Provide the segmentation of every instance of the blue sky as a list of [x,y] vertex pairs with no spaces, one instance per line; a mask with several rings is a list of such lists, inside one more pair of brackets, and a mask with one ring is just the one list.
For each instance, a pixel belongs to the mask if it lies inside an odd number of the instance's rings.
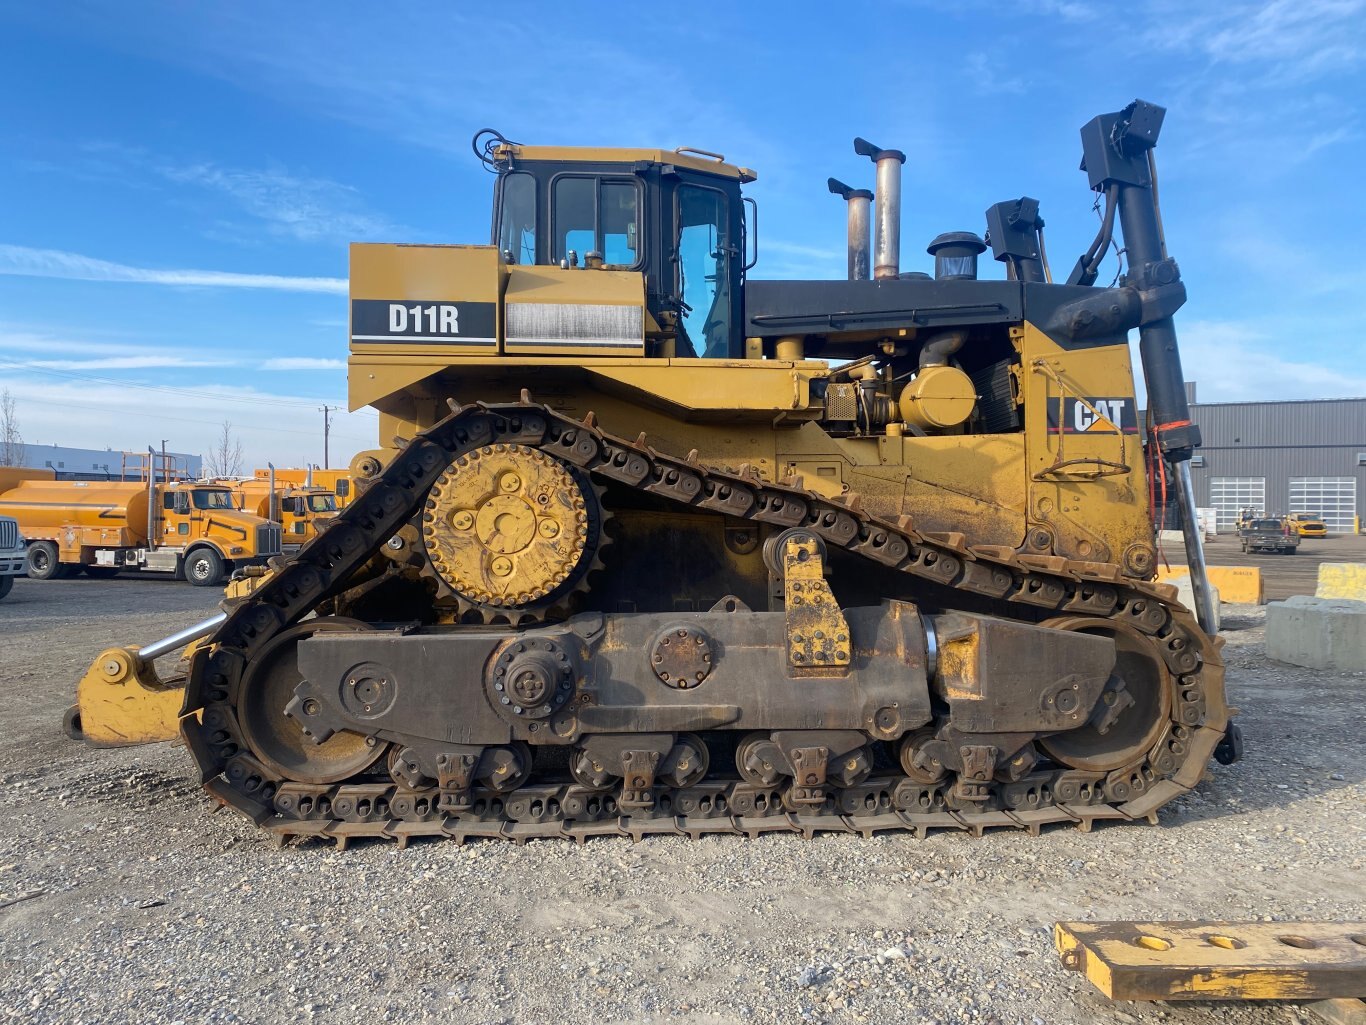
[[[4,3],[0,7],[7,56],[0,68],[0,384],[14,392],[27,442],[137,449],[168,436],[177,450],[207,450],[222,419],[232,420],[253,463],[321,460],[321,404],[345,404],[345,279],[348,241],[487,242],[491,180],[469,153],[469,136],[487,124],[522,142],[705,147],[760,171],[749,191],[761,204],[760,278],[843,276],[843,204],[824,190],[827,175],[868,186],[872,166],[851,152],[854,134],[905,151],[903,268],[929,269],[923,245],[941,230],[982,230],[986,205],[1025,194],[1041,199],[1054,266],[1064,274],[1096,231],[1091,196],[1078,169],[1080,124],[1138,96],[1169,107],[1158,155],[1169,249],[1180,263],[1192,298],[1178,318],[1187,373],[1204,401],[1366,395],[1360,316],[1366,272],[1358,241],[1366,215],[1362,99],[1366,94],[1366,0],[1113,4],[1076,0],[905,0],[899,3],[626,5],[439,3]],[[333,465],[375,442],[375,416],[341,413],[334,428]]]

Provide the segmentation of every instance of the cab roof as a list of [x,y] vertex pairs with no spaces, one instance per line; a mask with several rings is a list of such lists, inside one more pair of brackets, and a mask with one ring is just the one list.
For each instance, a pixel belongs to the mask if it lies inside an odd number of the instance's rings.
[[530,146],[503,142],[494,149],[495,158],[501,161],[607,163],[629,163],[646,162],[658,164],[670,164],[747,183],[757,180],[757,173],[751,169],[726,163],[721,155],[685,147],[672,150],[633,148],[555,146]]

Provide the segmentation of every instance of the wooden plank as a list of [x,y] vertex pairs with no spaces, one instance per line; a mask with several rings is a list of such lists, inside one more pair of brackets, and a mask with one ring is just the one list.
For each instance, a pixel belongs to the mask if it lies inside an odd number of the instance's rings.
[[1065,967],[1082,972],[1106,997],[1128,1000],[1322,1000],[1366,997],[1366,923],[1280,922],[1076,922],[1055,924],[1055,942]]

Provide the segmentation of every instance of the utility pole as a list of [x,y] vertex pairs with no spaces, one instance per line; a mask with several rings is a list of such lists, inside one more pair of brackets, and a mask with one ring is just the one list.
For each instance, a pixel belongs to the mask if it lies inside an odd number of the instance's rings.
[[330,432],[330,412],[339,408],[326,405],[318,408],[324,415],[324,469],[330,469],[328,448],[328,444]]

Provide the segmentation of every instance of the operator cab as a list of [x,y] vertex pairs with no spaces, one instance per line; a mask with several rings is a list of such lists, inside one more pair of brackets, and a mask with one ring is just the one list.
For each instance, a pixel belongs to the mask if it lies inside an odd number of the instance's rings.
[[743,284],[745,271],[755,263],[748,256],[746,217],[740,186],[757,178],[753,171],[727,164],[720,155],[692,149],[662,150],[521,146],[487,130],[475,137],[475,152],[497,176],[492,241],[508,265],[640,272],[644,275],[647,308],[659,352],[686,357],[740,358],[743,354]]

